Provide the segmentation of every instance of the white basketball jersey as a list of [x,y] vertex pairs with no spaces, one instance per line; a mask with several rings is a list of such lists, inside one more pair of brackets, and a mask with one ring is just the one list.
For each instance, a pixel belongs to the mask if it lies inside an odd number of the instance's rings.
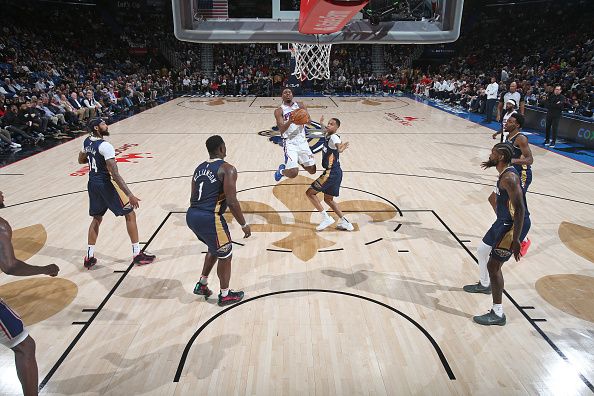
[[[504,113],[502,123],[503,127],[505,127],[505,123],[506,125],[508,119],[513,115],[517,113],[514,109],[511,113],[507,113],[507,111]],[[509,133],[503,129],[503,139],[504,141],[507,140],[507,137]]]
[[[291,123],[286,131],[281,136],[289,141],[305,141],[305,129],[303,125],[298,125]],[[288,120],[292,112],[299,109],[299,105],[295,102],[291,106],[287,106],[283,103],[281,106],[283,113],[283,118],[285,121]]]

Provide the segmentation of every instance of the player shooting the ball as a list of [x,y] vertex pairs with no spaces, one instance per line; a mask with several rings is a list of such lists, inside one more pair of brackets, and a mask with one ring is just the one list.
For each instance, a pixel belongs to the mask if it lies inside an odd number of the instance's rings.
[[305,105],[301,102],[294,102],[292,90],[286,87],[282,94],[283,103],[276,109],[274,113],[279,131],[283,140],[283,145],[285,158],[284,163],[280,165],[274,176],[276,182],[280,181],[283,176],[290,178],[295,178],[298,174],[300,165],[311,174],[315,174],[316,170],[315,159],[311,150],[305,134],[305,124],[309,123],[311,119]]

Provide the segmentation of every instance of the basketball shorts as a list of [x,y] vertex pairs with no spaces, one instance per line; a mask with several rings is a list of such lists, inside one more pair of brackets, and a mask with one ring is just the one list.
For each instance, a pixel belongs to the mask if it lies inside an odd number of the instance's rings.
[[232,256],[232,242],[226,221],[223,216],[206,211],[194,208],[189,208],[186,215],[186,220],[188,227],[192,230],[199,240],[206,244],[208,248],[208,252],[222,259]]
[[21,319],[4,301],[0,299],[0,343],[5,346],[12,349],[26,339],[29,334],[28,333]]
[[285,141],[284,145],[285,163],[285,168],[288,169],[298,168],[299,164],[305,167],[315,165],[315,159],[307,141],[307,140],[301,142],[297,142]]
[[339,168],[335,169],[327,170],[329,169],[324,170],[323,174],[311,184],[311,188],[319,192],[336,197],[338,197],[341,183],[342,179],[342,170]]
[[109,208],[116,216],[122,216],[132,212],[133,209],[129,203],[128,197],[123,192],[113,181],[100,182],[92,181],[94,182],[89,181],[88,186],[88,192],[90,205],[89,212],[89,216],[103,216]]
[[[497,220],[486,233],[482,241],[492,248],[490,255],[499,261],[504,262],[508,261],[511,258],[512,254],[511,248],[513,240],[513,223],[507,223]],[[521,242],[525,238],[529,231],[531,224],[530,218],[528,217],[524,219],[523,228],[519,239]]]

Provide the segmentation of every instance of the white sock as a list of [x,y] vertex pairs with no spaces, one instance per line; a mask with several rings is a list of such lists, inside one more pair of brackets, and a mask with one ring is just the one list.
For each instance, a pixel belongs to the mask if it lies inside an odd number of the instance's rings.
[[487,287],[490,285],[490,280],[487,265],[489,259],[489,255],[491,251],[491,247],[487,245],[481,241],[477,249],[477,256],[479,267],[479,276],[480,282],[482,286]]
[[341,220],[346,223],[350,223],[349,222],[344,215],[342,218],[341,216]]
[[503,308],[502,304],[493,304],[493,308],[492,308],[496,315],[500,317],[503,317]]
[[523,241],[523,242],[527,242],[528,241],[528,237],[526,236]]
[[208,281],[208,276],[205,276],[201,275],[199,282],[200,283],[203,285],[207,285]]
[[330,218],[330,217],[327,212],[326,210],[323,210],[320,212],[324,218],[325,219]]
[[87,254],[87,258],[95,257],[94,256],[95,245],[88,245]]
[[222,297],[226,297],[228,295],[229,289],[229,288],[225,289],[221,289],[221,295]]
[[132,246],[133,252],[133,256],[135,256],[139,254],[140,252],[140,244],[138,243],[133,243]]

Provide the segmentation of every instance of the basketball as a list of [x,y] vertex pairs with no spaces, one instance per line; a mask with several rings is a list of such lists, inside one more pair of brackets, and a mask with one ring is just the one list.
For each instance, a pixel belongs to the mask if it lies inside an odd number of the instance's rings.
[[306,109],[297,109],[296,111],[292,112],[291,116],[292,122],[299,125],[303,125],[309,122],[309,115]]

